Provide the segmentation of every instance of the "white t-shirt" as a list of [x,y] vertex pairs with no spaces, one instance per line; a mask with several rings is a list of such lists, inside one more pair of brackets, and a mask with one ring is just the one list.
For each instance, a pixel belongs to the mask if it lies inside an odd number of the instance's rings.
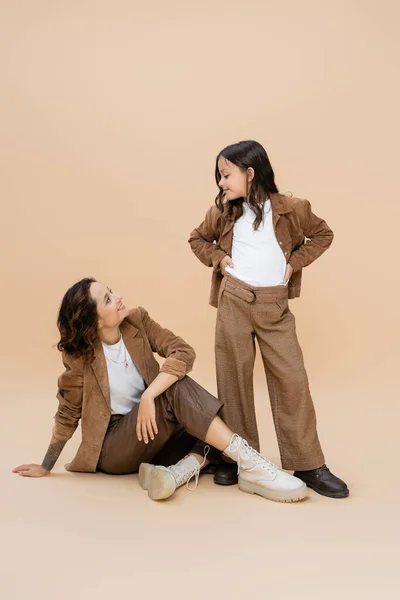
[[108,345],[102,342],[103,349],[106,360],[109,381],[111,401],[111,413],[124,415],[131,411],[134,405],[138,404],[143,393],[146,388],[145,382],[138,371],[129,354],[122,338],[115,345]]
[[256,217],[255,213],[247,203],[243,202],[243,214],[234,224],[232,248],[232,260],[234,267],[226,267],[226,271],[236,278],[254,287],[262,287],[283,285],[287,262],[283,252],[276,238],[272,220],[272,209],[270,200],[266,200],[264,206],[264,218],[258,229],[254,231],[253,224]]

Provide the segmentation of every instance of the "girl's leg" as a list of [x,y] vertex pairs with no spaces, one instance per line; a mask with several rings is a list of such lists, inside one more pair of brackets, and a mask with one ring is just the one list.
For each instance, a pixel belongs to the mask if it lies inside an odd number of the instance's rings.
[[253,311],[255,329],[261,352],[268,384],[270,400],[283,468],[290,470],[305,470],[319,468],[325,461],[317,433],[316,416],[303,359],[303,355],[296,334],[295,319],[288,306],[287,290],[283,287],[273,296],[264,295],[255,303]]
[[242,297],[234,296],[233,284],[230,279],[223,281],[224,288],[219,299],[216,324],[215,343],[216,374],[217,378],[218,398],[224,403],[220,415],[230,428],[249,441],[252,446],[259,450],[259,439],[256,418],[253,385],[253,377],[255,358],[256,354],[254,332],[251,320],[251,303],[254,298],[252,294],[243,289]]

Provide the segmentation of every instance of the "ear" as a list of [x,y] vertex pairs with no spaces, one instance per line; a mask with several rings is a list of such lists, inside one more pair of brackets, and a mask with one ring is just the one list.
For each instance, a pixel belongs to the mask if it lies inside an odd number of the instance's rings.
[[253,168],[251,167],[250,166],[247,170],[247,179],[248,183],[251,183],[253,181],[255,173]]

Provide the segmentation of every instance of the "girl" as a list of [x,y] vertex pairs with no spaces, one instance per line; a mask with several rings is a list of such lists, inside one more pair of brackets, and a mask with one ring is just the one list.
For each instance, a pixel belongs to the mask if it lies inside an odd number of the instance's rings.
[[[302,270],[320,256],[331,245],[333,234],[327,223],[312,213],[309,201],[280,195],[275,182],[274,173],[265,149],[256,141],[244,141],[227,147],[217,155],[215,177],[219,191],[215,203],[208,211],[203,222],[191,233],[189,242],[194,253],[205,265],[213,268],[210,304],[218,308],[215,345],[218,395],[223,404],[222,415],[225,422],[259,450],[259,444],[253,393],[253,372],[255,357],[255,338],[259,344],[264,366],[283,468],[295,471],[295,475],[320,494],[336,498],[346,497],[350,493],[345,483],[331,473],[325,464],[316,429],[316,419],[301,351],[296,334],[294,317],[288,307],[288,299],[300,296]],[[230,485],[238,482],[234,466],[223,462],[214,476],[215,483]]]
[[[207,462],[206,457],[209,447],[198,441],[190,454],[185,457],[187,441],[183,444],[181,434],[183,430],[221,451],[238,465],[240,490],[261,495],[272,500],[287,502],[300,500],[306,496],[306,487],[302,481],[280,470],[248,445],[244,439],[232,433],[217,415],[222,404],[185,374],[191,370],[195,356],[193,349],[182,339],[153,321],[143,308],[128,310],[120,297],[104,285],[91,278],[85,278],[70,288],[64,296],[58,318],[60,337],[58,348],[62,351],[65,370],[58,382],[58,408],[55,417],[52,439],[42,464],[20,465],[13,472],[30,477],[42,477],[50,474],[66,442],[73,434],[81,419],[82,442],[74,459],[65,468],[70,471],[94,472],[98,470],[113,474],[139,473],[139,483],[152,500],[170,497],[177,488],[195,477],[197,482],[200,470]],[[175,465],[164,467],[173,453],[182,459]],[[161,370],[152,352],[166,359]],[[152,459],[162,464],[156,467],[149,464]]]

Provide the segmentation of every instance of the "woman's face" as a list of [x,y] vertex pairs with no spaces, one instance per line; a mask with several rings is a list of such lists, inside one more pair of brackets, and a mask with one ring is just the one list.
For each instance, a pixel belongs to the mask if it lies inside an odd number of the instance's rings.
[[93,282],[90,287],[90,294],[96,303],[98,319],[98,328],[113,328],[119,325],[128,315],[129,311],[122,302],[122,297],[117,294],[115,294],[105,285],[99,282]]

